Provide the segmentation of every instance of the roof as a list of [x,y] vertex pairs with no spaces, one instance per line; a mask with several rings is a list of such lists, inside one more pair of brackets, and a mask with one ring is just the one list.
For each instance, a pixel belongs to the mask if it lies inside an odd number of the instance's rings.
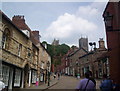
[[2,18],[4,18],[15,28],[27,38],[31,40],[35,47],[36,46],[37,48],[36,43],[38,43],[38,42],[32,35],[32,33],[30,38],[19,29],[7,16],[0,10],[0,14],[2,15]]
[[47,50],[43,45],[41,42],[40,44],[43,48],[48,54],[50,57],[50,55]]
[[105,58],[108,58],[109,57],[108,52],[107,50],[106,52],[101,55],[101,56],[97,58],[97,60],[101,60]]
[[83,48],[80,48],[76,50],[68,55],[69,57],[75,54],[80,50],[82,50],[86,52],[87,53],[89,52],[87,51]]
[[0,14],[2,15],[2,18],[4,18],[15,28],[27,38],[30,38],[20,30],[9,18],[0,10]]
[[79,57],[79,59],[89,55],[95,53],[92,51],[84,55]]

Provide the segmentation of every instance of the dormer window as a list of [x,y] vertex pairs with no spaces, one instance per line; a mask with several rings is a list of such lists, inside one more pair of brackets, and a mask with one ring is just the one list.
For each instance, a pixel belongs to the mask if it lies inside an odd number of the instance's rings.
[[22,30],[23,33],[29,37],[30,37],[30,32],[27,30]]

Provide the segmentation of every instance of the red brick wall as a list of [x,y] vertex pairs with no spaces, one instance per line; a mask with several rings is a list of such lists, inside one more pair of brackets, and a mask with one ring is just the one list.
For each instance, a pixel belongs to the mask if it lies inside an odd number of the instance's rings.
[[[107,12],[108,12],[113,15],[113,30],[111,31],[106,30],[107,39],[107,43],[109,51],[109,54],[110,58],[109,56],[110,69],[110,73],[111,77],[116,83],[120,84],[120,7],[120,3],[115,2],[112,2],[108,3],[108,4],[104,13]],[[115,31],[115,30],[119,30],[119,31]]]

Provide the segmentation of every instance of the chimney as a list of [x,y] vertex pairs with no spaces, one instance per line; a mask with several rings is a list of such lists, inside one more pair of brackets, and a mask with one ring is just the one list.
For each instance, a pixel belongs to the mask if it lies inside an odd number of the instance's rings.
[[103,38],[99,38],[99,49],[105,49],[105,46]]
[[19,15],[15,15],[12,17],[12,21],[16,26],[17,24],[17,26],[21,23],[25,24],[25,21],[24,16]]
[[39,41],[40,39],[39,31],[32,31],[33,37]]
[[24,16],[22,15],[14,15],[12,18],[12,22],[21,30],[26,30],[31,31],[31,30],[25,22]]

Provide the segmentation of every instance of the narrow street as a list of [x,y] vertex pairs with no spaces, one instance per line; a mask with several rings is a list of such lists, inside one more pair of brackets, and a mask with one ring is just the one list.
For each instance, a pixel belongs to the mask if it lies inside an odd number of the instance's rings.
[[63,76],[62,76],[58,82],[57,84],[50,88],[48,89],[75,89],[77,84],[79,81],[79,79],[78,81],[75,77]]
[[[70,90],[74,89],[73,90],[75,89],[77,85],[80,80],[79,78],[79,80],[74,77],[68,76],[62,76],[56,85],[53,86],[48,89],[72,89]],[[96,80],[97,85],[96,88],[99,89],[100,81],[98,80]]]

